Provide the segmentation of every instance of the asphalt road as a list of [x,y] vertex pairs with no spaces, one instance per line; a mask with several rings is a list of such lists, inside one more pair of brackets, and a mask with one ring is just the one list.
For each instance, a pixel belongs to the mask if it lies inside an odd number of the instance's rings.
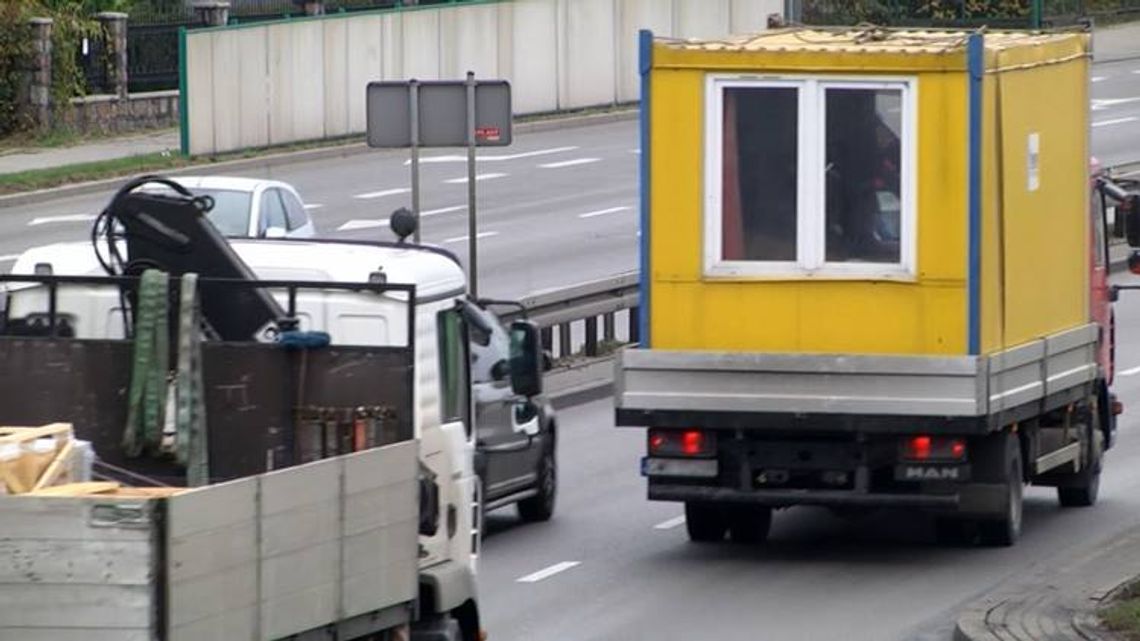
[[[511,147],[480,150],[478,197],[480,294],[511,298],[543,288],[563,286],[637,268],[637,122],[632,121],[520,135]],[[299,188],[321,233],[334,236],[392,238],[385,221],[394,208],[410,205],[410,178],[406,151],[378,151],[373,153],[240,172],[288,181]],[[1093,75],[1093,152],[1107,165],[1140,159],[1140,60],[1095,64]],[[7,269],[18,253],[37,244],[86,238],[89,217],[103,206],[110,194],[62,199],[34,206],[0,209],[0,269]],[[421,180],[424,240],[446,246],[465,258],[467,245],[465,158],[460,150],[426,151]]]
[[723,641],[817,641],[824,638],[851,641],[948,641],[955,614],[968,602],[995,587],[1067,555],[1078,554],[1126,528],[1140,527],[1140,467],[1131,464],[1140,454],[1140,293],[1124,292],[1117,308],[1120,374],[1114,387],[1126,405],[1116,445],[1107,455],[1100,504],[1090,509],[1061,509],[1051,488],[1032,488],[1027,492],[1024,537],[1017,547],[956,549],[936,546],[929,522],[924,517],[902,513],[880,513],[857,520],[843,520],[822,509],[794,508],[776,513],[771,541],[763,546],[697,545],[687,542],[679,504],[648,502],[637,465],[644,448],[642,430],[613,427],[610,398],[562,411],[559,461],[562,477],[556,516],[549,524],[520,525],[511,509],[489,514],[489,530],[479,571],[487,627],[491,640],[572,639],[576,641],[688,641],[713,638]]

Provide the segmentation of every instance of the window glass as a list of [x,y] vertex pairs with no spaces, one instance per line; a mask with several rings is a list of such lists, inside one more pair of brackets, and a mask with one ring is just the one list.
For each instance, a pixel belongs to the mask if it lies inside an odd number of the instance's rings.
[[281,196],[285,204],[285,213],[287,221],[288,230],[292,231],[304,226],[308,222],[308,217],[301,202],[291,192],[284,190],[280,190]]
[[286,221],[285,211],[278,190],[276,189],[269,189],[264,192],[261,198],[260,218],[259,227],[259,234],[264,235],[269,228],[278,228],[284,230],[288,229]]
[[785,87],[730,87],[725,89],[723,107],[722,258],[728,260],[796,261],[797,256],[797,172],[798,89]]
[[860,262],[897,263],[901,261],[900,242],[901,192],[900,188],[902,91],[893,89],[826,88],[825,162],[826,260],[830,262]]
[[207,214],[207,219],[226,237],[243,237],[248,235],[251,204],[251,193],[228,190],[194,188],[192,192],[196,195],[204,195],[212,197],[214,201],[214,208]]
[[441,421],[445,423],[459,421],[463,421],[469,435],[472,424],[469,418],[469,400],[467,339],[460,313],[456,309],[439,313],[437,320],[439,350]]

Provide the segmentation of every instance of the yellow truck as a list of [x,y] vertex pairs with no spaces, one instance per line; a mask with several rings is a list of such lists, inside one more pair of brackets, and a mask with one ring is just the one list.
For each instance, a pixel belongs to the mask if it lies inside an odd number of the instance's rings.
[[641,32],[641,264],[640,343],[617,358],[615,396],[617,425],[648,428],[643,466],[650,500],[683,501],[690,539],[758,541],[767,537],[773,508],[815,504],[837,508],[902,507],[932,512],[940,539],[1010,546],[1019,537],[1024,484],[1056,486],[1063,506],[1095,503],[1102,461],[1122,407],[1109,392],[1112,376],[1112,293],[1107,284],[1106,204],[1138,209],[1137,200],[1089,168],[1089,34],[869,28],[791,28],[720,40],[659,39]]

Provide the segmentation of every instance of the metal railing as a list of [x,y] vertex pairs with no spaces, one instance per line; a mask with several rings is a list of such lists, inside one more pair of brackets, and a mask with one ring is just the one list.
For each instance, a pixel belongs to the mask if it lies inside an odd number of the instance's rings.
[[[542,330],[544,347],[550,350],[555,358],[562,359],[580,354],[589,357],[598,356],[608,348],[623,344],[636,343],[638,339],[638,272],[628,272],[619,275],[586,282],[568,287],[541,291],[524,297],[517,302],[521,308],[499,313],[500,318],[506,322],[525,317],[535,322]],[[627,317],[623,326],[618,321],[622,315]]]

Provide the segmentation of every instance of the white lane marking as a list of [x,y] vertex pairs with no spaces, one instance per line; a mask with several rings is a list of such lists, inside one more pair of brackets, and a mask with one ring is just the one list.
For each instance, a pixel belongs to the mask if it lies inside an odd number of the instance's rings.
[[1093,99],[1091,102],[1091,109],[1094,111],[1098,111],[1124,104],[1127,104],[1135,102],[1140,102],[1140,97],[1132,97],[1128,98],[1102,99]]
[[353,219],[348,221],[337,228],[337,231],[345,231],[361,229],[375,228],[384,226],[385,222],[386,221],[378,220]]
[[1126,123],[1136,121],[1140,118],[1136,117],[1123,117],[1125,118],[1120,118],[1101,121],[1096,121],[1091,123],[1091,127],[1096,127],[1107,126]]
[[1091,78],[1091,82],[1095,83],[1100,82],[1106,79],[1106,77],[1102,76],[1095,76]]
[[324,207],[324,205],[319,203],[311,203],[303,205],[306,210],[313,210],[320,209]]
[[[510,154],[494,155],[477,155],[476,162],[492,162],[507,161],[567,152],[577,150],[577,146],[562,147]],[[420,159],[420,164],[467,162],[467,155],[445,155],[441,156],[424,157]],[[411,160],[406,160],[405,166],[411,165]]]
[[1131,376],[1140,373],[1140,366],[1139,366],[1117,372],[1119,376]]
[[410,192],[411,188],[395,188],[373,192],[369,192],[355,195],[354,198],[359,199],[374,199],[388,196],[404,194]]
[[685,523],[687,518],[683,515],[667,520],[654,526],[654,529],[661,530],[666,530],[675,528]]
[[583,219],[606,215],[626,211],[632,208],[628,206],[619,206],[616,207],[579,214],[579,218],[583,218]]
[[519,578],[516,582],[525,583],[535,583],[572,568],[580,564],[578,561],[564,561]]
[[576,159],[537,165],[541,168],[549,169],[569,167],[599,162],[601,158],[580,158]]
[[447,207],[431,210],[421,211],[420,216],[425,217],[459,211],[467,209],[465,205]]
[[35,226],[52,223],[77,222],[88,222],[94,220],[97,216],[88,214],[77,214],[75,215],[66,215],[43,217],[38,217],[27,223],[30,226]]
[[[455,237],[449,238],[442,241],[444,243],[454,243],[465,242],[469,240],[469,235]],[[481,239],[499,235],[499,232],[495,231],[490,231],[486,232],[480,232],[476,235],[476,239]]]
[[631,149],[630,148],[629,153],[636,154],[640,154],[642,150],[638,149]]
[[13,262],[18,259],[20,255],[4,255],[0,257],[0,262]]
[[1135,69],[1134,71],[1133,69],[1131,73],[1136,74],[1140,74],[1140,69]]
[[[476,182],[504,177],[510,175],[506,173],[486,173],[484,174],[477,174],[475,178]],[[446,180],[443,182],[450,184],[466,184],[468,181],[468,176]]]

